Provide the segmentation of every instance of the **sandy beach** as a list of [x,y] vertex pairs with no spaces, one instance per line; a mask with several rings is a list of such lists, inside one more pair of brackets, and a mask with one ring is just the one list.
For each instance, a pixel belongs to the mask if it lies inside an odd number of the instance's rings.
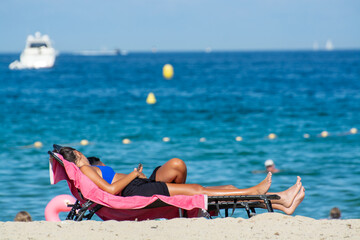
[[84,221],[77,223],[71,221],[55,222],[38,221],[32,222],[0,222],[0,229],[1,234],[0,239],[35,239],[39,240],[44,239],[127,239],[337,239],[359,239],[360,233],[360,219],[338,220],[316,220],[311,218],[299,216],[289,216],[278,213],[264,213],[256,216],[250,219],[236,218],[229,218],[208,220],[203,218],[189,219],[155,220],[138,222],[122,221],[124,222],[110,221],[103,222],[99,221]]

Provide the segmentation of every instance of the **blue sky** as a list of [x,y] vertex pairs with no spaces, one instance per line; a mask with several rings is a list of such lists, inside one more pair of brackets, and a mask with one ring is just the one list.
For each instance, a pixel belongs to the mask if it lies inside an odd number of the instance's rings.
[[221,1],[205,0],[101,0],[0,0],[0,52],[20,52],[24,47],[26,36],[37,31],[48,34],[54,42],[54,47],[60,51],[72,51],[110,49],[118,48],[130,51],[149,51],[155,47],[160,51],[165,50],[203,50],[209,46],[214,50],[262,50],[311,49],[316,40],[320,48],[324,48],[326,40],[330,39],[334,45],[335,49],[360,49],[360,0],[225,0]]

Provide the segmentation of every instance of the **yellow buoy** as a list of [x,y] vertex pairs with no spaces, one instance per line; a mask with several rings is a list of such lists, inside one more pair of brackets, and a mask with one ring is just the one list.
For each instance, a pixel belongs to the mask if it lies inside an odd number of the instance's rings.
[[151,91],[148,95],[146,100],[147,104],[155,104],[156,103],[156,99],[154,94],[153,94]]
[[126,138],[122,140],[122,143],[125,144],[130,144],[131,143],[130,139],[129,139]]
[[84,146],[88,145],[89,143],[89,141],[85,139],[84,139],[80,141],[80,144]]
[[329,133],[326,131],[322,131],[321,133],[321,137],[325,138],[329,136]]
[[310,135],[306,133],[302,136],[307,139],[308,137],[309,139]]
[[169,80],[173,77],[174,73],[173,66],[170,64],[165,64],[163,67],[163,77],[168,80]]
[[37,148],[41,148],[43,146],[42,142],[38,141],[37,140],[34,144],[34,147]]
[[237,141],[242,141],[244,139],[240,136],[238,136],[234,139]]
[[268,136],[269,139],[275,139],[277,137],[276,134],[272,133],[271,132]]
[[359,131],[355,128],[351,128],[350,131],[351,134],[355,134]]
[[169,142],[170,140],[170,138],[168,137],[164,137],[163,140],[165,142]]

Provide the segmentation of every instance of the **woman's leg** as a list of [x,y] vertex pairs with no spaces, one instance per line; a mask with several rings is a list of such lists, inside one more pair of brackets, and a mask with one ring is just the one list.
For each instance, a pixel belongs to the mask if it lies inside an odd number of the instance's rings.
[[231,185],[221,185],[219,186],[208,186],[205,188],[212,189],[237,189],[235,186]]
[[286,190],[281,192],[274,192],[276,193],[267,192],[268,195],[275,194],[281,197],[279,200],[271,200],[272,204],[279,204],[286,208],[289,208],[292,204],[295,198],[298,194],[302,186],[301,180],[302,179],[298,176],[295,184]]
[[[286,190],[281,192],[273,192],[275,193],[267,192],[266,194],[270,195],[274,194],[279,196],[282,197],[278,200],[271,200],[273,208],[276,209],[280,210],[287,214],[291,215],[295,210],[297,207],[301,202],[305,196],[304,189],[301,182],[301,179],[298,175],[297,180],[297,182],[292,186]],[[234,189],[235,187],[231,185],[226,185],[222,186],[215,186],[210,188],[219,189],[219,188],[226,189]]]
[[257,185],[253,187],[245,189],[231,188],[207,188],[197,184],[180,184],[166,183],[170,194],[170,196],[179,195],[190,195],[205,194],[209,196],[242,195],[257,195],[266,193],[270,187],[272,174],[268,173],[267,177],[261,182]]
[[282,198],[279,200],[272,200],[272,205],[274,209],[280,210],[287,214],[291,215],[302,201],[305,196],[305,190],[302,186],[301,179],[300,177],[297,178],[297,182],[292,186],[285,191],[273,193],[267,192],[271,184],[271,173],[268,173],[267,177],[263,181],[257,185],[251,188],[245,189],[239,189],[231,185],[218,186],[210,187],[204,187],[200,185],[196,184],[167,184],[169,190],[170,196],[177,195],[188,195],[205,194],[209,196],[241,195],[248,195],[275,194],[280,196]]
[[[301,179],[298,175],[297,180],[297,182],[292,186],[286,190],[281,192],[273,192],[275,193],[268,192],[265,194],[270,195],[274,194],[280,196],[280,200],[271,200],[272,204],[281,205],[282,209],[278,209],[281,210],[286,208],[290,208],[293,204],[294,200],[298,195],[301,188],[302,186]],[[225,186],[220,186],[208,187],[206,188],[219,189],[237,189],[232,185],[223,185]]]
[[293,214],[293,213],[298,206],[303,200],[305,196],[305,189],[306,188],[302,187],[301,188],[297,195],[296,195],[294,200],[290,207],[284,207],[283,205],[279,204],[272,204],[273,208],[279,210],[280,210],[289,215]]
[[187,173],[187,169],[186,165],[183,160],[182,160],[178,158],[173,158],[168,161],[157,170],[156,175],[156,181],[159,181],[167,183],[171,183],[184,184],[186,181]]

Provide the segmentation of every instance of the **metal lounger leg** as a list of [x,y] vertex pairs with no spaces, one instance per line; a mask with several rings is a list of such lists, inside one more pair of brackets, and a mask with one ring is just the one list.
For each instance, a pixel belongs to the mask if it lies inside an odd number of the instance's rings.
[[88,200],[87,202],[83,204],[82,208],[79,210],[77,215],[74,220],[77,221],[81,221],[83,218],[86,212],[93,203],[92,201]]
[[220,215],[221,219],[222,217],[220,210],[219,202],[217,201],[215,201],[217,214]]
[[266,198],[265,197],[264,202],[269,213],[270,212],[274,212],[272,206],[271,201]]
[[234,200],[233,207],[231,217],[232,217],[236,209],[237,204],[237,200],[235,198]]
[[255,216],[256,214],[255,208],[250,208],[251,212],[251,216]]
[[179,217],[182,218],[183,218],[183,213],[181,208],[179,208]]
[[188,217],[187,210],[186,210],[179,208],[179,217],[182,218],[187,218]]
[[76,215],[76,211],[80,208],[79,200],[75,200],[77,201],[72,205],[68,205],[68,207],[72,206],[72,208],[68,215],[67,214],[66,220],[73,220]]
[[248,203],[244,203],[243,205],[244,205],[246,211],[249,218],[251,218],[252,214],[251,216],[250,209]]

